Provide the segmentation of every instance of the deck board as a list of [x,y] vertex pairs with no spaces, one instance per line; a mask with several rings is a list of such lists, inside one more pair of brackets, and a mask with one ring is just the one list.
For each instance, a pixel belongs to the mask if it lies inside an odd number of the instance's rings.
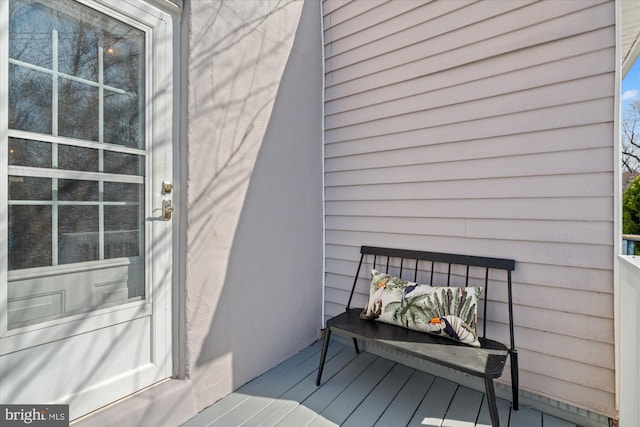
[[542,425],[542,415],[541,413],[530,408],[525,407],[521,407],[518,411],[511,411],[510,418],[510,424],[515,426]]
[[407,425],[410,421],[416,409],[435,379],[433,376],[416,370],[411,377],[400,391],[375,425],[377,427],[393,427],[401,425]]
[[387,408],[396,395],[406,383],[415,370],[397,363],[385,377],[372,391],[346,420],[342,425],[344,427],[350,427],[373,426],[378,420]]
[[569,422],[555,417],[547,414],[542,414],[543,416],[543,426],[546,427],[571,427],[575,426],[575,425]]
[[[302,402],[318,390],[318,388],[315,384],[317,372],[317,368],[313,373],[309,375],[285,393],[280,396],[266,407],[252,416],[243,426],[248,427],[250,426],[255,427],[273,426],[297,407]],[[323,378],[327,379],[331,378],[339,372],[350,362],[356,357],[355,352],[341,345],[339,353],[326,361],[323,374]],[[316,363],[317,367],[319,357]]]
[[429,389],[420,404],[414,412],[413,416],[408,425],[412,427],[426,426],[431,427],[440,427],[449,406],[456,392],[458,385],[450,381],[440,378],[436,378]]
[[[511,408],[510,407],[510,402],[503,399],[497,398],[497,404],[499,417],[499,421],[501,426],[508,426]],[[491,420],[487,401],[485,395],[483,395],[483,400],[479,415],[476,423],[476,427],[491,427]]]
[[455,394],[447,411],[442,427],[464,427],[475,424],[478,417],[482,403],[484,394],[466,387],[459,387]]
[[362,353],[351,361],[344,369],[340,371],[340,375],[336,375],[319,388],[279,422],[275,425],[281,427],[297,427],[309,425],[315,418],[322,411],[344,390],[363,372],[378,358],[370,353]]
[[200,413],[183,425],[183,427],[199,427],[210,426],[218,419],[231,412],[245,401],[251,396],[259,396],[264,395],[270,386],[271,382],[284,375],[288,370],[309,358],[317,357],[321,349],[321,342],[316,342],[315,344],[304,349],[270,370],[261,376],[246,384]]
[[[339,395],[319,415],[318,420],[327,419],[337,424],[341,425],[349,416],[362,402],[376,385],[389,373],[395,363],[389,360],[381,358],[377,358],[366,370]],[[309,426],[319,427],[325,423],[317,423],[315,419]]]
[[[217,419],[209,425],[218,427],[237,426],[241,425],[250,419],[253,415],[269,405],[273,401],[317,370],[319,354],[321,349],[317,348],[318,351],[311,354],[304,359],[300,358],[294,363],[290,363],[286,364],[287,370],[274,370],[274,374],[269,375],[267,379],[263,377],[259,377],[250,383],[252,385],[242,389],[238,389],[240,393],[247,394],[247,390],[258,389],[263,385],[267,386],[271,397],[266,397],[249,394],[247,399],[235,407],[234,410],[227,413]],[[327,353],[327,357],[331,358],[341,349],[337,346],[336,349],[329,349]]]
[[[298,353],[209,407],[185,423],[182,427],[235,426],[251,427],[292,426],[326,427],[335,426],[392,426],[491,427],[486,396],[480,392],[368,353],[356,354],[352,347],[333,341],[329,347],[321,387],[315,385],[321,345],[317,343]],[[574,424],[523,406],[517,411],[511,411],[510,402],[498,398],[498,408],[501,426],[562,427],[576,427]]]

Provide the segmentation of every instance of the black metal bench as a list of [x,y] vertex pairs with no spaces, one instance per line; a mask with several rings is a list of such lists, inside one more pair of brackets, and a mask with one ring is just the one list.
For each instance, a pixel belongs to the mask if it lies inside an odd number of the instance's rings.
[[[327,321],[316,385],[320,385],[326,355],[332,331],[338,331],[343,335],[352,337],[356,352],[359,353],[358,340],[380,343],[395,350],[484,379],[489,410],[493,426],[498,427],[499,422],[497,405],[493,379],[501,377],[508,354],[510,358],[512,386],[512,408],[518,410],[518,369],[517,352],[514,341],[514,333],[511,274],[515,267],[515,260],[419,251],[363,246],[359,263],[345,312]],[[408,272],[413,272],[412,280],[416,282],[427,273],[430,277],[429,285],[452,286],[452,265],[459,272],[461,268],[465,274],[453,274],[464,278],[464,286],[469,285],[471,267],[477,278],[477,270],[484,269],[483,288],[484,309],[482,334],[478,339],[481,345],[478,349],[452,340],[429,333],[420,332],[381,322],[361,319],[360,314],[363,308],[350,308],[363,263],[370,263],[371,267],[381,270],[386,263],[386,273],[398,272],[395,276],[405,278]],[[508,311],[510,342],[508,347],[500,342],[486,338],[487,306],[487,295],[489,295],[489,270],[504,270],[506,274],[506,282],[508,294]],[[447,284],[438,282],[439,278]]]

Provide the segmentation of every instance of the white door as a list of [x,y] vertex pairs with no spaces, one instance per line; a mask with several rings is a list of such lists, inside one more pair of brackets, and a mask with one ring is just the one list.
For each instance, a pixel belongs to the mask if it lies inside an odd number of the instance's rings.
[[171,20],[164,14],[140,0],[0,0],[0,402],[32,404],[69,403],[72,420],[171,375],[171,250],[172,246],[171,189],[162,183],[172,178]]

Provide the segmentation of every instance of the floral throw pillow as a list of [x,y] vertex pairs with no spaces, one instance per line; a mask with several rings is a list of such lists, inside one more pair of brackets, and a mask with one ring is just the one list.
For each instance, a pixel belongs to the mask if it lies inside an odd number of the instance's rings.
[[477,335],[477,309],[482,287],[443,287],[424,285],[411,282],[379,272],[373,269],[369,300],[360,317],[364,319],[371,319],[401,326],[414,330],[436,334],[476,347],[480,346]]

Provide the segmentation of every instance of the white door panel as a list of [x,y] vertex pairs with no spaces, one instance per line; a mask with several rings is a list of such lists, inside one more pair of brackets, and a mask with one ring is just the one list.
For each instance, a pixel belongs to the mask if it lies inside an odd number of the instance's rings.
[[[157,381],[157,364],[152,361],[150,337],[150,317],[147,316],[136,320],[109,327],[107,333],[103,330],[96,330],[2,356],[0,375],[3,379],[3,402],[9,401],[18,403],[37,402],[45,402],[49,404],[69,403],[72,419],[82,415],[88,411],[107,404],[114,400],[132,393]],[[136,337],[139,341],[132,344],[131,337]],[[25,381],[25,377],[36,379]]]
[[111,304],[124,302],[134,299],[131,295],[141,295],[142,290],[135,288],[130,284],[144,284],[144,264],[139,262],[100,268],[87,271],[80,271],[68,273],[9,281],[8,294],[8,324],[18,326],[43,319],[50,319],[70,313],[87,311],[89,309]]

